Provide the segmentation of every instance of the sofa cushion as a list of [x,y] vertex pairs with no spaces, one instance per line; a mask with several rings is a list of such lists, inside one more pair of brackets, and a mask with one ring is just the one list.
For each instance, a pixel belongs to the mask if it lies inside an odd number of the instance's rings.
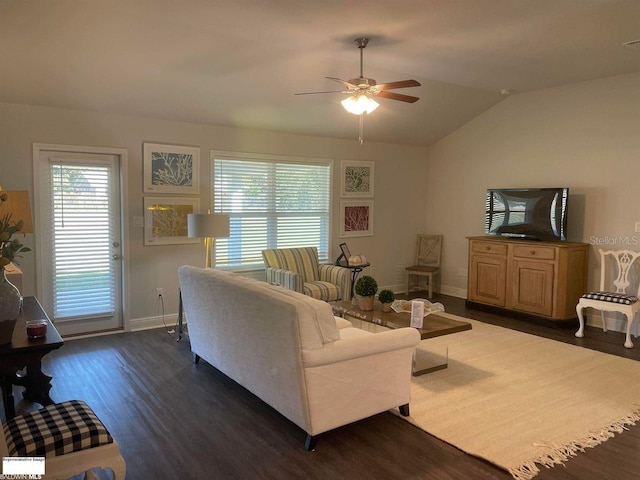
[[318,267],[319,265],[317,247],[304,247],[302,248],[268,249],[262,251],[264,261],[267,267],[279,268],[292,271],[300,274],[304,282],[307,282],[319,280]]
[[113,439],[105,427],[88,405],[84,401],[72,400],[48,406],[39,410],[16,417],[8,421],[4,428],[4,434],[7,439],[8,450],[9,456],[39,456],[52,457],[113,443]]
[[373,333],[359,328],[350,327],[340,329],[341,339],[345,339],[363,337],[367,336],[374,335]]
[[[340,339],[340,333],[334,317],[332,308],[328,303],[294,291],[279,286],[273,285],[263,282],[264,288],[268,288],[272,291],[295,300],[306,308],[298,310],[298,320],[303,349],[318,348],[327,343],[329,343]],[[306,340],[312,336],[311,330],[318,333],[322,341],[322,345],[316,347]]]
[[337,285],[328,282],[320,281],[314,281],[312,282],[305,282],[303,286],[304,294],[313,298],[326,301],[327,302],[339,300],[341,297],[341,293]]
[[335,320],[335,321],[338,328],[340,330],[347,328],[353,327],[353,324],[349,321],[341,317],[334,316]]
[[582,298],[606,302],[619,304],[630,305],[638,302],[638,298],[634,295],[621,293],[605,292],[600,291],[598,292],[591,292],[583,295]]

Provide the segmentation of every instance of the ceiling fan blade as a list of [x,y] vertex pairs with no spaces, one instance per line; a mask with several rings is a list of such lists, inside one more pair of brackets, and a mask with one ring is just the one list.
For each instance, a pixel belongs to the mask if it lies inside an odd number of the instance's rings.
[[378,83],[377,88],[381,90],[385,90],[402,88],[415,87],[421,86],[421,84],[415,80],[406,80],[402,81],[379,84]]
[[419,97],[404,95],[385,91],[381,91],[375,96],[379,97],[406,102],[409,103],[414,103],[419,100]]
[[355,85],[344,80],[338,78],[332,77],[324,77],[330,80],[335,81],[341,83],[346,87],[350,89],[359,89],[358,85]]
[[308,95],[319,94],[338,93],[351,93],[350,91],[338,90],[334,91],[326,91],[308,92],[304,92],[294,93],[294,95]]

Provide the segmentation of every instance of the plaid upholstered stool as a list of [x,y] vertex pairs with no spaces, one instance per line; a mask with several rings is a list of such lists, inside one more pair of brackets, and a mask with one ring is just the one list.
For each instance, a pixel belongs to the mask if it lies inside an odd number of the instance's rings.
[[66,479],[86,471],[86,478],[96,478],[92,468],[108,468],[112,470],[114,480],[125,479],[126,465],[119,451],[118,445],[102,423],[88,405],[81,401],[73,400],[48,406],[39,410],[13,418],[4,425],[4,437],[0,442],[0,456],[30,457],[45,457],[45,470],[47,479]]

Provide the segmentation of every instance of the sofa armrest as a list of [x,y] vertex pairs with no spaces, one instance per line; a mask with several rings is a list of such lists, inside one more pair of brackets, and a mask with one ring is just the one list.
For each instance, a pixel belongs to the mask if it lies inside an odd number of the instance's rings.
[[338,288],[341,294],[341,300],[351,300],[351,270],[346,268],[330,264],[321,264],[319,267],[319,280],[331,283],[338,286]]
[[305,368],[335,363],[351,359],[375,355],[391,351],[416,347],[420,341],[420,334],[415,328],[407,327],[359,337],[342,339],[326,344],[322,348],[313,350],[302,350],[302,360]]
[[336,322],[336,326],[340,329],[349,328],[353,328],[353,324],[349,321],[341,317],[336,316],[334,315],[335,320]]
[[276,284],[283,287],[300,293],[304,293],[303,281],[302,277],[298,273],[291,271],[277,268],[267,267],[265,270],[266,278],[266,282]]

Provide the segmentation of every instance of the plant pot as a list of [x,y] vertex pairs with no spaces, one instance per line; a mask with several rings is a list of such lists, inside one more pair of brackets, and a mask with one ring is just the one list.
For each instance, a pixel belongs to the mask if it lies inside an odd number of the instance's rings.
[[6,271],[2,267],[2,275],[0,278],[0,346],[12,342],[12,336],[16,321],[19,315],[22,299],[19,291],[6,277]]
[[383,303],[382,306],[382,311],[385,312],[391,312],[391,307],[392,303]]
[[365,311],[369,311],[373,310],[374,298],[376,297],[372,295],[373,296],[358,296],[358,303],[360,310]]

